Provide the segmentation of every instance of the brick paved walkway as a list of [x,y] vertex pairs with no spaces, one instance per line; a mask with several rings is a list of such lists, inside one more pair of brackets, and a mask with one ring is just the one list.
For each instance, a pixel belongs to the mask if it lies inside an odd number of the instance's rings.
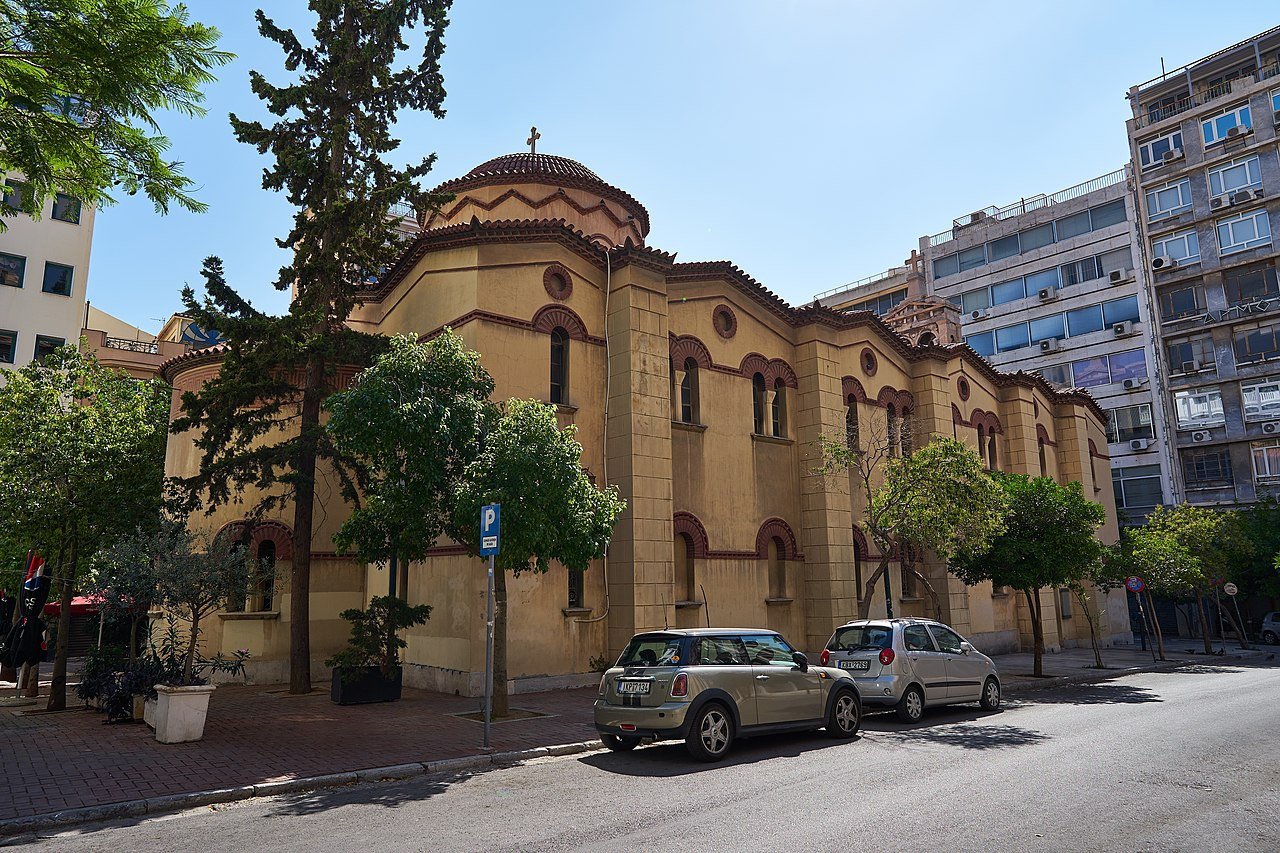
[[[274,692],[278,687],[220,686],[213,695],[203,741],[173,745],[159,744],[144,723],[103,725],[103,715],[88,710],[18,715],[15,709],[0,709],[0,821],[66,809],[153,797],[478,754],[483,725],[453,715],[478,710],[478,700],[406,689],[402,700],[388,704],[338,707],[329,700],[327,687],[300,698]],[[596,736],[590,719],[595,688],[512,696],[512,706],[545,712],[548,716],[503,722],[493,726],[493,745],[497,752],[584,741]]]

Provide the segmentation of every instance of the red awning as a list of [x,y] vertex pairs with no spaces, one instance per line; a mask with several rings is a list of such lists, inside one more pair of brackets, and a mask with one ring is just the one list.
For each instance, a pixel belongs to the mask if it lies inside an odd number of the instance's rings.
[[[94,614],[98,612],[97,604],[88,597],[78,596],[71,599],[71,615],[76,616]],[[60,601],[51,601],[45,605],[43,613],[48,616],[60,616]]]

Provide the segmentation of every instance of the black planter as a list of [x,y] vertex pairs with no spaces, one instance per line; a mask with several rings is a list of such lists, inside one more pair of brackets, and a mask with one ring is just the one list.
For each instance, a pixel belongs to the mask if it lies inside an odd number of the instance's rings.
[[357,679],[352,681],[344,681],[338,669],[332,671],[331,700],[340,705],[350,705],[393,701],[401,698],[402,688],[402,669],[397,668],[393,677],[386,677],[379,666],[365,667],[364,673]]

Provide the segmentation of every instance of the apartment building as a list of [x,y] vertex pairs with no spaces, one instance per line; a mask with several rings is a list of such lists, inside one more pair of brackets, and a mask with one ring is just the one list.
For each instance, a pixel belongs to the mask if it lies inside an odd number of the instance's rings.
[[1160,401],[1174,430],[1175,487],[1179,498],[1197,504],[1228,505],[1250,502],[1280,485],[1280,302],[1272,221],[1280,207],[1280,158],[1277,151],[1280,110],[1280,28],[1275,28],[1128,90],[1133,116],[1127,123],[1141,232],[1140,263],[1150,275],[1155,337],[1162,361]]
[[957,218],[948,231],[919,239],[930,291],[960,307],[965,342],[1002,370],[1037,372],[1056,385],[1087,389],[1108,413],[1108,448],[1094,451],[1110,457],[1117,508],[1122,521],[1138,523],[1153,506],[1171,501],[1169,464],[1161,446],[1169,440],[1162,407],[1154,395],[1156,354],[1152,345],[1150,309],[1145,298],[1126,169],[1121,169],[1055,193],[1026,198],[1002,208],[990,207]]
[[6,175],[3,203],[8,209],[2,221],[7,229],[0,233],[0,368],[18,368],[68,342],[75,344],[85,320],[86,292],[95,210],[62,193],[46,203],[39,220],[18,211],[26,185],[17,174]]

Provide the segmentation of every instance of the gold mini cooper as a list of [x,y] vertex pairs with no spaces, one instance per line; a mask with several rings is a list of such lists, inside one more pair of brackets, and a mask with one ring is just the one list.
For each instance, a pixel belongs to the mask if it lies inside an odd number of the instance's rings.
[[613,751],[629,751],[643,742],[683,739],[694,758],[712,762],[725,756],[736,738],[777,732],[824,728],[833,737],[852,738],[859,730],[862,708],[857,688],[850,674],[836,668],[810,666],[805,655],[797,651],[778,633],[761,629],[708,628],[653,631],[634,636],[614,667],[603,674],[594,708],[594,722],[604,744]]

